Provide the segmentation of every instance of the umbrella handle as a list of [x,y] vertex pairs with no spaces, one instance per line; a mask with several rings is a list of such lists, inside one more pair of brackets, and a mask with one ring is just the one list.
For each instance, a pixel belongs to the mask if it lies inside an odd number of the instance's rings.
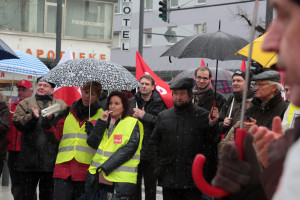
[[[215,108],[216,106],[216,100],[213,100],[213,107],[211,108]],[[212,118],[212,112],[210,112],[210,118]]]
[[[194,160],[192,167],[192,175],[195,183],[199,190],[203,193],[209,196],[217,198],[220,198],[228,196],[231,193],[223,189],[209,185],[204,178],[203,173],[203,168],[205,161],[205,156],[201,154],[197,154]],[[246,130],[242,129],[237,129],[236,132],[235,143],[238,149],[239,154],[238,154],[240,159],[243,158],[243,143]]]

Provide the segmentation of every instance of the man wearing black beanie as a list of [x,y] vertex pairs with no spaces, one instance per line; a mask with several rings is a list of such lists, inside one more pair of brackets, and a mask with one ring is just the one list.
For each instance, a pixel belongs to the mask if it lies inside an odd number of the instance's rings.
[[[222,134],[227,134],[231,127],[235,125],[240,119],[241,107],[244,88],[245,82],[245,71],[240,71],[238,70],[233,74],[232,79],[233,95],[229,96],[227,100],[224,104],[220,112],[219,124],[220,130]],[[254,92],[252,88],[250,88],[250,81],[249,84],[247,98],[247,102],[251,102],[252,99],[254,95]]]

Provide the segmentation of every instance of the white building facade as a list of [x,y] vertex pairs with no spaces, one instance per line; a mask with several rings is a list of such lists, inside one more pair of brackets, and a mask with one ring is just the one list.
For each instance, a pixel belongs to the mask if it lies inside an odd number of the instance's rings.
[[[153,34],[144,34],[143,58],[150,68],[154,71],[171,71],[182,70],[190,68],[195,68],[199,66],[201,62],[201,58],[197,59],[180,59],[172,58],[171,64],[168,57],[160,57],[165,51],[175,43],[183,38],[182,36],[191,36],[195,34],[199,34],[213,32],[217,31],[219,26],[219,21],[221,21],[221,31],[231,34],[239,36],[247,40],[250,38],[250,27],[245,20],[238,16],[238,14],[247,14],[252,21],[254,6],[254,1],[244,0],[170,0],[171,11],[170,16],[169,23],[163,22],[159,15],[159,0],[145,0],[144,21],[144,32]],[[139,13],[140,5],[138,0],[119,0],[115,8],[114,30],[112,47],[111,52],[111,61],[129,67],[135,67],[135,54],[138,50],[139,30]],[[267,1],[259,1],[258,20],[260,25],[264,26]],[[241,61],[232,61],[230,62],[219,62],[219,66],[225,68],[240,68]],[[130,30],[130,39],[122,39],[122,34],[124,30]],[[166,32],[174,34],[181,37],[172,37],[169,41],[163,36]],[[123,13],[122,8],[127,6],[132,8],[130,14]],[[122,44],[124,40],[129,43],[128,50],[122,50]],[[209,66],[215,66],[215,61],[203,58]],[[130,18],[130,26],[126,27],[122,22],[126,18]]]

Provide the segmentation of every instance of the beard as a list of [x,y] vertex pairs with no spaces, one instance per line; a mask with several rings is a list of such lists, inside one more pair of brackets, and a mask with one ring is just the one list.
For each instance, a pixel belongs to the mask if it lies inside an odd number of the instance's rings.
[[178,103],[178,102],[173,101],[174,106],[178,108],[184,108],[188,107],[191,101],[190,99],[190,101],[182,102]]

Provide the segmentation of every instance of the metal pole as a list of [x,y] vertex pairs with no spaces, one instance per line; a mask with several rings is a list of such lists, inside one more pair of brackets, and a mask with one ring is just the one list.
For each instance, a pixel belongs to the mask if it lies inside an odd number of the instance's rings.
[[62,0],[57,0],[57,9],[56,32],[56,61],[55,59],[56,64],[59,62],[61,53],[61,42],[62,26]]
[[143,37],[144,21],[144,0],[140,0],[139,22],[139,36],[138,51],[139,52],[142,57],[143,55]]
[[272,21],[273,19],[273,10],[270,6],[269,1],[271,0],[267,0],[266,5],[267,3],[266,8],[266,19],[265,17],[266,24],[265,22],[266,26],[265,28],[267,29]]

